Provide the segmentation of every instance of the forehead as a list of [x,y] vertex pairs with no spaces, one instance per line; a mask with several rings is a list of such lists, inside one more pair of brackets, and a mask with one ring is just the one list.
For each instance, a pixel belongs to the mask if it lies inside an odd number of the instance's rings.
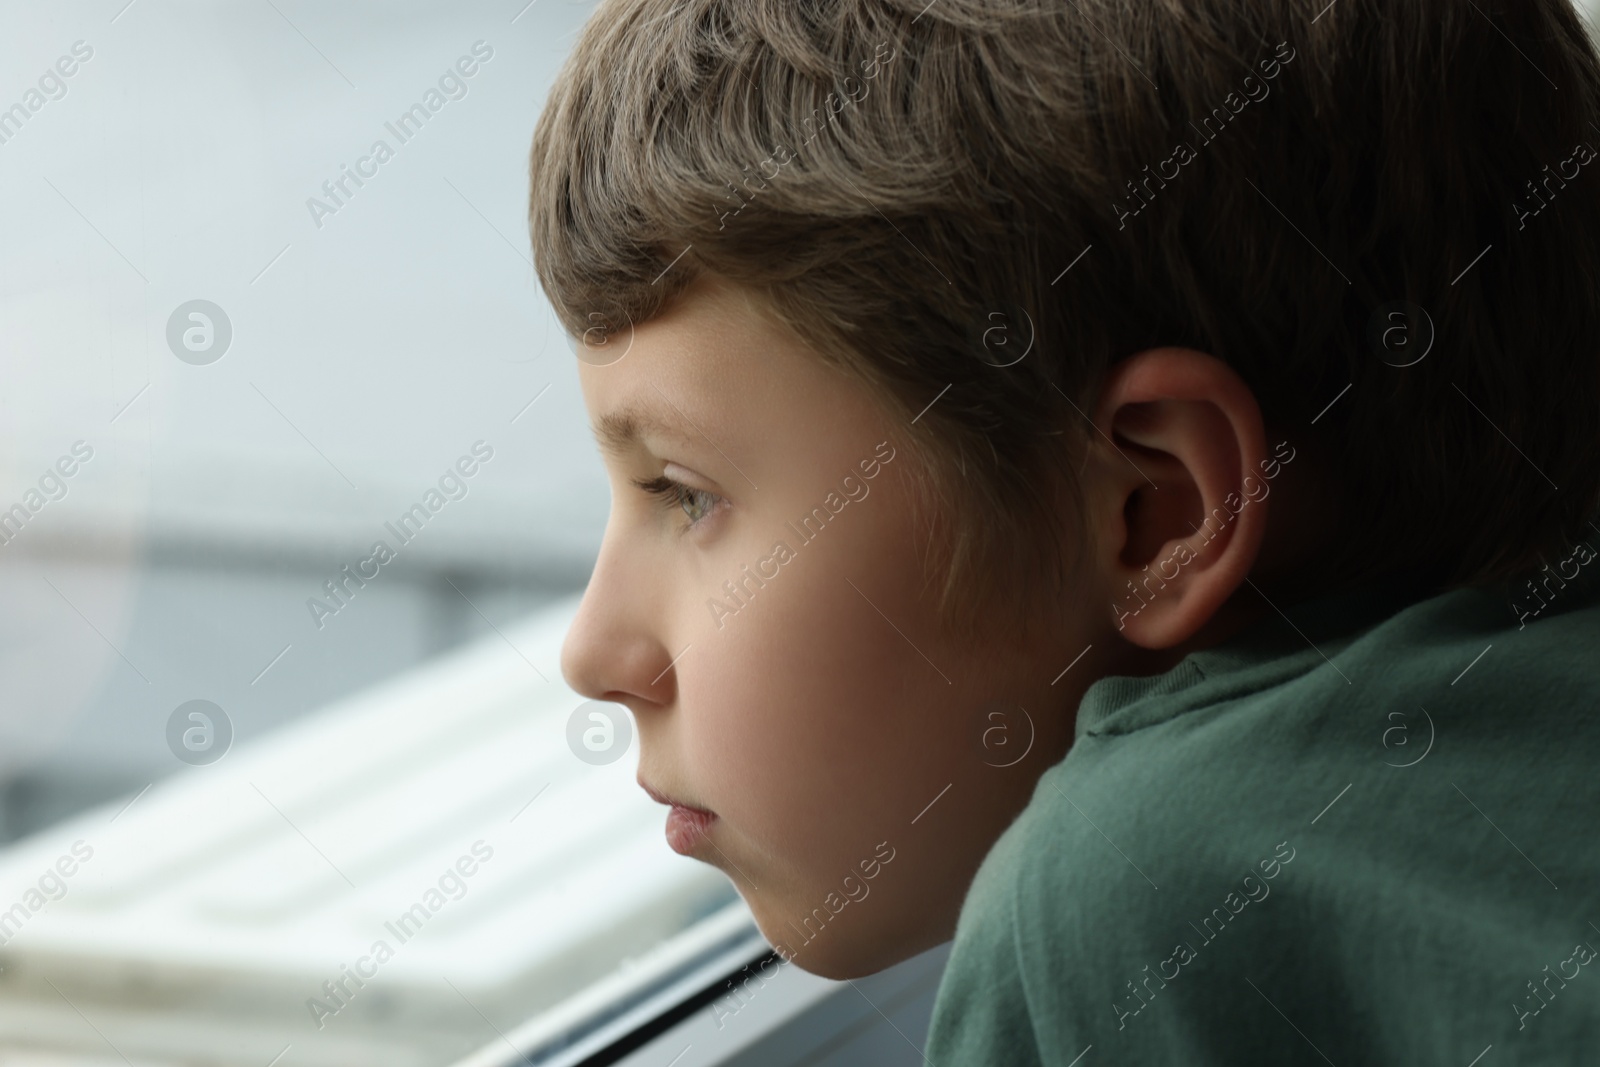
[[602,365],[579,360],[579,378],[595,438],[604,456],[659,450],[648,446],[658,442],[710,465],[744,468],[744,457],[776,453],[811,456],[873,431],[867,428],[883,422],[882,414],[863,382],[828,361],[795,332],[763,312],[755,297],[732,281],[699,278],[658,314],[634,326],[622,357]]
[[625,354],[611,362],[579,361],[579,376],[597,442],[603,454],[616,455],[652,441],[691,445],[725,424],[737,413],[756,414],[780,380],[794,374],[798,339],[790,338],[759,314],[736,284],[706,275],[694,281],[657,315],[633,327],[629,336],[607,341],[623,348]]
[[663,402],[659,407],[666,408],[670,414],[663,414],[645,401],[630,401],[612,410],[604,411],[594,420],[593,431],[601,452],[606,455],[617,456],[642,446],[649,440],[662,440],[681,444],[690,443],[691,437],[680,423],[684,421]]

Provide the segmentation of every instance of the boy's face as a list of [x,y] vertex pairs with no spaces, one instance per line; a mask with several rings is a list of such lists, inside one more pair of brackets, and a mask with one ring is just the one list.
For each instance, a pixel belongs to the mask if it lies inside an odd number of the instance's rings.
[[[628,705],[638,726],[640,780],[668,799],[715,814],[703,833],[688,834],[688,853],[722,870],[742,893],[766,937],[808,971],[839,979],[874,972],[949,938],[970,878],[995,838],[1026,803],[1039,773],[1066,752],[1078,699],[1091,679],[1087,663],[1051,684],[1088,643],[1106,596],[1076,597],[1026,646],[1008,635],[1016,620],[998,613],[980,646],[941,633],[918,557],[927,533],[913,521],[910,428],[884,413],[857,380],[825,365],[796,336],[762,318],[735,285],[704,276],[665,312],[580,362],[580,380],[592,426],[628,410],[662,425],[606,458],[613,503],[597,565],[563,651],[563,673],[581,695]],[[664,475],[697,490],[686,498],[662,500],[633,484]]]

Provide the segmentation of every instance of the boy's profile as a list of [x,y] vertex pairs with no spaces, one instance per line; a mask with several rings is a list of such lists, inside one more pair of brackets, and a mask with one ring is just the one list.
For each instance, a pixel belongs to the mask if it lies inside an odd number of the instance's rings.
[[640,731],[640,785],[667,805],[671,846],[727,873],[783,959],[828,978],[860,977],[955,937],[925,1052],[933,1064],[1196,1063],[1518,1062],[1569,1055],[1598,1038],[1600,666],[1600,564],[1600,200],[1595,179],[1600,62],[1569,0],[602,0],[558,79],[532,140],[530,226],[539,280],[575,343],[582,391],[612,485],[612,511],[594,574],[562,655],[565,677],[583,696],[628,704]]

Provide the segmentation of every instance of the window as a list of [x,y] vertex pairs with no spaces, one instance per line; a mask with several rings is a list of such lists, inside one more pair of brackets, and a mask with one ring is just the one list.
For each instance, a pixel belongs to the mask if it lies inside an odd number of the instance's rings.
[[659,809],[632,784],[637,753],[586,763],[567,742],[578,699],[560,680],[559,645],[597,551],[609,501],[564,336],[536,288],[525,237],[526,155],[539,104],[590,3],[467,3],[442,8],[266,3],[118,3],[15,10],[0,45],[0,192],[9,208],[0,258],[0,597],[0,1049],[61,1063],[444,1065],[515,1034],[521,1050],[570,1046],[766,949],[725,877],[666,848]]

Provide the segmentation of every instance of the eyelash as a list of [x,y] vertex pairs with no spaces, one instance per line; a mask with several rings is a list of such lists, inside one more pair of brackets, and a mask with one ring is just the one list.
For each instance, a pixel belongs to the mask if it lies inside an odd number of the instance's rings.
[[634,479],[633,484],[640,489],[658,498],[663,508],[668,509],[676,507],[682,510],[684,504],[694,499],[703,497],[709,500],[705,515],[698,519],[691,518],[680,532],[687,532],[704,523],[722,499],[715,494],[689,486],[663,475],[648,479]]

